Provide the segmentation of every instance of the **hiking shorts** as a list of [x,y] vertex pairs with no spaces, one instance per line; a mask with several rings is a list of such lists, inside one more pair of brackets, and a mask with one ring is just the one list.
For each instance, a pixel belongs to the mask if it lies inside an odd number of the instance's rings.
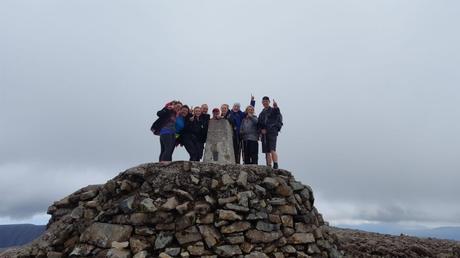
[[272,151],[276,151],[277,139],[277,135],[275,134],[264,134],[266,135],[262,135],[262,152],[265,153],[269,153]]

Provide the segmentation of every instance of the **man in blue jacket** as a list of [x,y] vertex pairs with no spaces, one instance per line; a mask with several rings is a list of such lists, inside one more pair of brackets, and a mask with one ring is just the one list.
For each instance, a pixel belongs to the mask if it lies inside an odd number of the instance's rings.
[[263,97],[262,102],[264,108],[261,112],[258,119],[258,127],[260,131],[262,140],[262,150],[266,155],[266,164],[271,167],[273,160],[273,168],[278,170],[278,156],[276,151],[277,137],[280,130],[283,125],[281,112],[277,104],[273,99],[273,107],[270,106],[270,100],[267,96]]

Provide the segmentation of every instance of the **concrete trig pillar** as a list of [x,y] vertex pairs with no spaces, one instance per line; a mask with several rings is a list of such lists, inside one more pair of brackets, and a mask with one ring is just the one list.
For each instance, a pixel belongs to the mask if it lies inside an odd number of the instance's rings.
[[203,161],[207,162],[223,164],[235,164],[235,160],[233,144],[233,131],[231,126],[229,122],[224,119],[219,120],[210,120],[209,123],[207,138],[204,156]]

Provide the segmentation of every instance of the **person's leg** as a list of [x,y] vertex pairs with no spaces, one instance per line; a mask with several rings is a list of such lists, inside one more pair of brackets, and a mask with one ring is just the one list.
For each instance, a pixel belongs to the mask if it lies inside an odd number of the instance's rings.
[[190,157],[190,159],[188,160],[192,161],[195,157],[194,155],[195,151],[195,147],[193,143],[193,140],[190,135],[184,135],[182,141],[183,144]]
[[250,156],[251,164],[258,164],[258,141],[250,141],[250,145],[251,145],[249,149],[250,149]]
[[159,136],[160,140],[160,149],[159,162],[160,162],[164,161],[162,160],[165,149],[164,140],[165,142],[164,137],[164,135],[161,135]]
[[273,162],[278,163],[278,155],[276,151],[271,151],[271,155]]
[[266,161],[266,165],[270,167],[271,167],[272,160],[271,162],[271,156],[269,148],[269,139],[267,134],[263,134],[265,135],[262,135],[262,152],[265,153]]
[[199,161],[200,159],[201,142],[196,138],[194,139],[193,140],[193,146],[192,161]]
[[165,147],[165,161],[172,161],[172,157],[175,147],[175,134],[169,134],[167,139],[167,143]]
[[200,161],[203,157],[204,153],[205,143],[200,143],[200,147],[199,158]]
[[271,154],[269,153],[264,154],[266,155],[266,165],[270,167],[272,166],[272,163]]
[[240,164],[240,157],[238,140],[234,132],[233,142],[234,154],[235,158],[235,162],[236,164]]
[[243,152],[244,160],[244,164],[251,164],[250,157],[249,143],[249,141],[243,141]]
[[277,135],[272,135],[268,138],[270,138],[270,152],[271,158],[273,162],[273,168],[278,169],[278,156],[276,151],[277,141]]

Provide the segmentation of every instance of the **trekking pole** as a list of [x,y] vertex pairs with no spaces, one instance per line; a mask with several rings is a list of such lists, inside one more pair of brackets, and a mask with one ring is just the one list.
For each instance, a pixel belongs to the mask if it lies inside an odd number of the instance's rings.
[[243,152],[243,164],[246,164],[246,159],[245,161],[246,154],[244,152],[245,148],[246,149],[244,145],[244,140],[242,145],[241,143],[241,152]]
[[[265,145],[267,145],[267,141],[266,134],[267,133],[263,134],[264,138]],[[268,165],[269,165],[267,160],[266,162],[268,167]],[[263,145],[262,143],[262,147],[263,149]]]

